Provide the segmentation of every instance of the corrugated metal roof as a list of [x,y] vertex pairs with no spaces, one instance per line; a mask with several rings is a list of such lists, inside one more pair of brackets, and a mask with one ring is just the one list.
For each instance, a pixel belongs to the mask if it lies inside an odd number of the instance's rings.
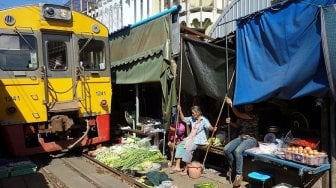
[[220,16],[212,27],[209,33],[209,35],[213,38],[221,38],[232,32],[236,30],[236,20],[238,19],[254,13],[267,8],[271,6],[271,4],[272,0],[236,0],[231,3],[225,8]]

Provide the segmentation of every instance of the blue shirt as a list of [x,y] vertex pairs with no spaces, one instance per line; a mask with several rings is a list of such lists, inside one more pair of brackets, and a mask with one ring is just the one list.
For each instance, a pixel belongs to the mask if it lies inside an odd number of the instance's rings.
[[[206,144],[207,140],[208,130],[209,126],[211,125],[209,121],[206,117],[202,116],[201,115],[199,126],[197,130],[196,135],[193,141],[193,143],[198,145],[202,145]],[[185,121],[187,125],[191,125],[192,128],[196,127],[196,119],[195,119],[191,116],[189,117],[185,117],[184,119],[184,123]]]

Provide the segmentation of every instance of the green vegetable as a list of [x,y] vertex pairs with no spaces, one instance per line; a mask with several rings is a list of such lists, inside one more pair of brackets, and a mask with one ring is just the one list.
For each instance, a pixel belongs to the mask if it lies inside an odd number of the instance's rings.
[[143,170],[145,166],[141,166],[142,163],[147,162],[147,163],[152,162],[160,162],[166,160],[166,157],[162,155],[159,151],[151,151],[146,148],[137,148],[137,146],[130,144],[126,144],[128,145],[120,146],[113,146],[109,148],[99,152],[97,152],[96,159],[105,164],[113,168],[117,168],[123,170]]
[[209,183],[205,183],[195,184],[195,188],[219,188],[218,184],[216,184],[211,182]]

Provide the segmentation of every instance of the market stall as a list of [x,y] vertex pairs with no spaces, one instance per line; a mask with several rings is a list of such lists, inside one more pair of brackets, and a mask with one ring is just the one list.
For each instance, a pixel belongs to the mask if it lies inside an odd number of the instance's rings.
[[[322,176],[331,169],[331,165],[329,162],[329,158],[327,154],[316,147],[315,149],[308,146],[301,146],[293,144],[270,143],[260,142],[258,147],[257,147],[246,150],[243,154],[245,159],[243,163],[247,163],[246,174],[249,177],[252,173],[256,172],[269,175],[272,181],[268,182],[270,185],[283,184],[301,187],[313,187]],[[304,143],[302,139],[297,139]],[[248,181],[252,181],[250,177]]]
[[262,162],[270,163],[279,164],[277,165],[292,167],[298,170],[298,174],[303,177],[304,173],[311,174],[317,174],[326,171],[330,169],[330,165],[325,154],[316,154],[316,156],[311,156],[293,152],[291,151],[287,152],[289,151],[284,152],[285,150],[281,150],[281,156],[278,154],[266,154],[261,151],[260,148],[252,148],[250,149],[245,151],[244,154],[247,157],[252,157],[254,161],[255,160],[264,161]]
[[[250,172],[258,168],[256,161],[271,161],[277,165],[267,164],[269,168],[278,165],[288,167],[287,172],[294,168],[301,175],[311,174],[312,183],[319,183],[323,188],[334,184],[329,176],[333,176],[334,166],[334,139],[335,135],[332,131],[335,126],[334,96],[333,67],[323,57],[323,49],[329,50],[322,44],[321,19],[318,15],[321,11],[322,6],[324,11],[333,2],[322,0],[317,0],[313,3],[295,2],[288,1],[279,3],[276,9],[272,8],[263,10],[255,14],[243,17],[238,20],[236,34],[237,58],[236,69],[237,73],[235,85],[234,100],[234,105],[240,105],[270,101],[279,106],[282,112],[287,114],[286,121],[280,122],[278,126],[282,129],[298,128],[298,132],[303,132],[297,138],[302,140],[310,138],[303,131],[310,130],[317,133],[314,137],[320,142],[317,149],[307,150],[305,146],[290,144],[287,149],[283,149],[284,158],[264,154],[247,152],[246,155],[254,159],[254,167],[249,168]],[[277,176],[286,176],[285,182],[294,178],[285,173],[277,174]],[[326,22],[326,26],[331,26],[331,22]],[[334,19],[334,13],[328,12],[333,14],[332,19]]]

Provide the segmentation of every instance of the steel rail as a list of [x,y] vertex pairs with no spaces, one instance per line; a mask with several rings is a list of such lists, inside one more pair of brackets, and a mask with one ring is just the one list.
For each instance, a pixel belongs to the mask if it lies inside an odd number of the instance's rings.
[[110,167],[93,158],[87,154],[83,153],[82,156],[89,160],[98,165],[115,174],[116,175],[118,175],[121,179],[126,181],[132,185],[134,185],[140,188],[146,188],[148,187],[144,185],[137,181],[133,178],[122,172],[116,169]]

